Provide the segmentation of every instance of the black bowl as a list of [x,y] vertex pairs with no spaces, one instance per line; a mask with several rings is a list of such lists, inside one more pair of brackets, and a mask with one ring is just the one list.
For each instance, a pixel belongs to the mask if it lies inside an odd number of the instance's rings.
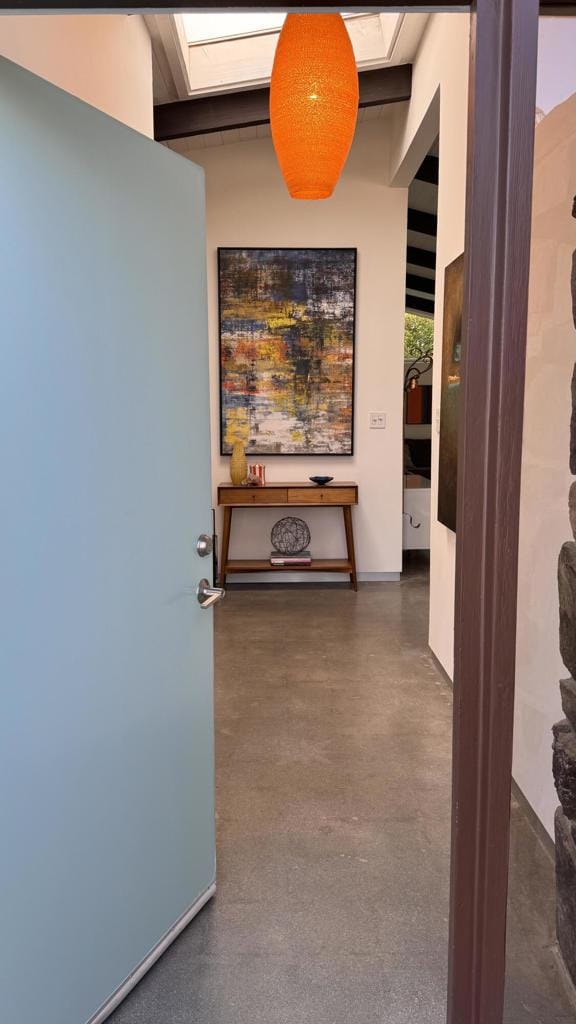
[[310,476],[310,481],[320,486],[328,485],[334,478],[331,476],[323,476],[319,475],[317,476]]

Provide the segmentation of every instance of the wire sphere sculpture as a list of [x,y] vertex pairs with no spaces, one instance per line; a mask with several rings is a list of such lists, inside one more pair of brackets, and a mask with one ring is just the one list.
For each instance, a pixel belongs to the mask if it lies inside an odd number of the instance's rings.
[[308,525],[301,519],[289,516],[281,519],[273,527],[271,533],[271,541],[274,549],[282,554],[289,555],[297,554],[303,551],[309,546],[311,537]]

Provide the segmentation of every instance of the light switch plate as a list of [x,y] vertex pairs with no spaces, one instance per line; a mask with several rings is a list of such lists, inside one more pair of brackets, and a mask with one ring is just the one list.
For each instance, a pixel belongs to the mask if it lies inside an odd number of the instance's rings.
[[386,412],[369,412],[369,423],[370,429],[386,429]]

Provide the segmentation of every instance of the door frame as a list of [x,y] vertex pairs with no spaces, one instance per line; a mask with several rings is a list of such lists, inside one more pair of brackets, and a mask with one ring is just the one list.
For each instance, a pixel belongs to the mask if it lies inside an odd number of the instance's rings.
[[506,937],[515,675],[519,514],[530,246],[539,5],[537,0],[476,0],[471,32],[465,246],[464,331],[457,509],[456,568],[453,762],[448,1024],[502,1024],[506,963]]
[[[466,219],[465,315],[467,330],[460,415],[458,521],[463,525],[457,534],[451,876],[448,1005],[447,1024],[501,1024],[503,1016],[515,666],[518,536],[529,265],[538,25],[538,13],[576,15],[576,2],[565,0],[474,0],[470,3],[379,0],[376,10],[472,11]],[[55,0],[53,12],[94,11],[130,13],[222,8],[286,10],[286,0],[144,0],[128,3],[117,0]],[[37,12],[40,5],[19,0],[0,0],[0,12]],[[292,9],[335,8],[332,0],[289,5]],[[363,0],[346,0],[346,10],[369,8]]]

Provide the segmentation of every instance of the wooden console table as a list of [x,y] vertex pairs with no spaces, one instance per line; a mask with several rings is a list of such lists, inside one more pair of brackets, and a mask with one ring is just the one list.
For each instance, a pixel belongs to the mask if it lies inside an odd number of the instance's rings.
[[[230,483],[220,484],[218,488],[218,504],[224,507],[224,519],[219,580],[220,586],[225,586],[227,573],[253,573],[271,571],[304,571],[349,573],[352,588],[357,591],[357,582],[352,517],[352,506],[358,504],[358,485],[352,482],[336,482],[322,487],[308,482],[290,482],[286,483],[271,483],[261,487],[238,487]],[[326,506],[342,508],[346,537],[347,559],[313,559],[309,566],[273,566],[268,559],[229,559],[229,551],[233,508],[300,507],[305,506]]]

